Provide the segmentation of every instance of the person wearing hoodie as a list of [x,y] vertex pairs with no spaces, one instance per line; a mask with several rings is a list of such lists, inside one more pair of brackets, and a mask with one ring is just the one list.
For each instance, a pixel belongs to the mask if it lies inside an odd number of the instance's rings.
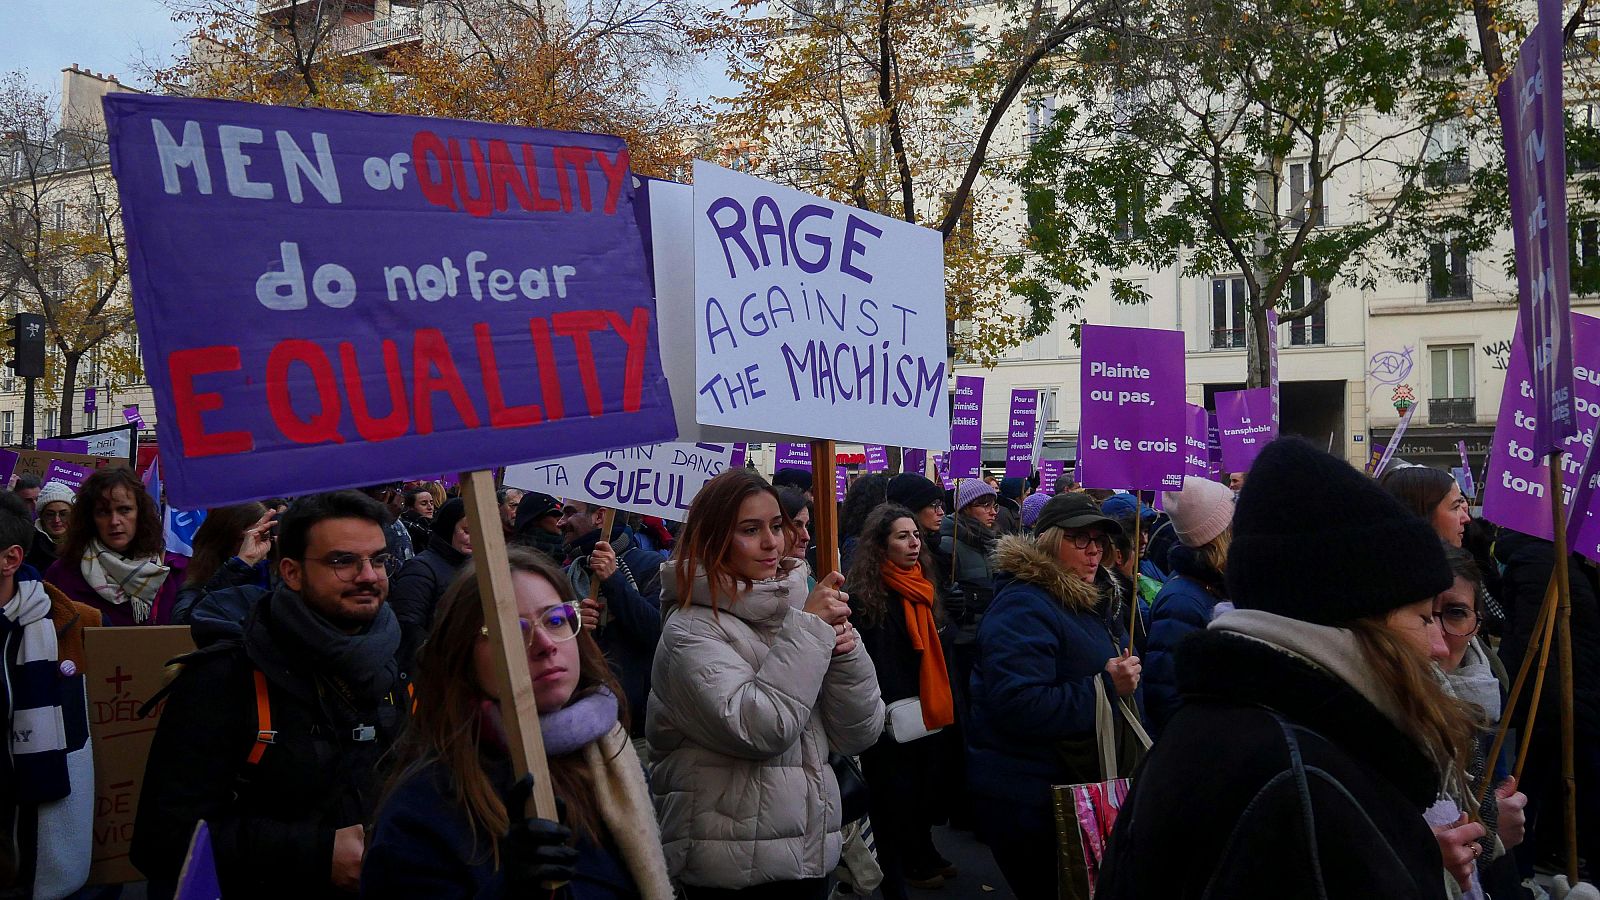
[[558,500],[551,495],[535,492],[527,492],[518,505],[512,534],[507,543],[520,544],[542,552],[559,564],[565,560],[565,545],[559,525],[561,517],[561,506]]
[[830,571],[808,594],[802,561],[782,556],[792,529],[775,489],[753,470],[736,468],[712,477],[693,499],[674,554],[674,569],[662,592],[666,616],[654,666],[645,726],[654,766],[651,779],[669,872],[682,884],[687,900],[740,898],[744,900],[822,900],[829,895],[828,876],[839,862],[843,840],[840,790],[828,754],[858,755],[876,742],[884,727],[884,709],[872,661],[858,641],[840,574]]
[[211,509],[194,536],[185,585],[178,593],[172,612],[172,624],[189,625],[197,647],[241,636],[251,606],[272,587],[268,561],[273,545],[273,520],[277,515],[262,504],[255,502]]
[[[1464,770],[1471,751],[1475,720],[1443,687],[1429,657],[1431,646],[1444,643],[1433,604],[1454,580],[1438,536],[1357,469],[1300,439],[1284,437],[1264,447],[1238,497],[1225,579],[1234,606],[1176,648],[1175,670],[1183,702],[1139,770],[1116,818],[1097,883],[1096,900],[1207,897],[1247,900],[1292,897],[1362,900],[1375,896],[1438,900],[1447,896],[1440,841],[1423,819],[1451,772]],[[1467,823],[1443,834],[1443,841],[1466,850],[1484,833],[1481,824]]]
[[60,543],[65,539],[76,494],[69,486],[53,480],[41,488],[36,502],[37,516],[34,535],[25,562],[42,575],[58,557]]
[[1152,602],[1149,638],[1145,656],[1145,705],[1151,733],[1155,737],[1182,702],[1177,687],[1172,651],[1189,635],[1204,631],[1212,619],[1216,605],[1227,598],[1225,576],[1235,493],[1224,484],[1204,478],[1185,476],[1181,490],[1164,492],[1162,500],[1179,542],[1169,553],[1174,572]]
[[1000,534],[1018,534],[1021,529],[1020,517],[1021,505],[1027,485],[1026,479],[1016,476],[1009,476],[1001,479],[998,487],[996,503],[997,514],[995,528]]
[[8,747],[5,786],[0,797],[0,896],[52,900],[73,896],[88,878],[93,848],[95,781],[89,731],[90,711],[86,692],[83,629],[101,625],[100,611],[71,599],[30,573],[24,563],[25,550],[35,533],[25,501],[10,492],[0,492],[0,657],[0,710],[7,724]]
[[438,508],[430,521],[430,530],[428,547],[403,564],[389,585],[389,603],[401,627],[401,642],[397,658],[401,671],[408,674],[414,671],[415,657],[431,629],[436,607],[457,574],[472,557],[472,540],[463,500],[457,498],[447,501]]
[[1100,781],[1096,736],[1097,683],[1109,702],[1125,711],[1113,717],[1119,761],[1137,751],[1126,715],[1137,714],[1140,660],[1127,654],[1127,626],[1095,582],[1117,522],[1101,514],[1087,495],[1063,494],[1048,500],[1036,524],[1037,537],[1006,536],[994,551],[998,589],[978,632],[976,665],[971,677],[971,722],[966,729],[969,787],[976,797],[978,836],[988,847],[1018,900],[1043,900],[1057,897],[1052,785]]

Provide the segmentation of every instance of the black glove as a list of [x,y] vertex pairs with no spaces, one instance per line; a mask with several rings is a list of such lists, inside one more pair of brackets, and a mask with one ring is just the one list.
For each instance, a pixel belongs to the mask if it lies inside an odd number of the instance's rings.
[[537,818],[521,818],[534,784],[531,776],[524,776],[513,788],[507,809],[512,822],[510,829],[500,842],[501,865],[506,874],[508,896],[531,896],[533,892],[569,882],[574,878],[578,851],[569,844],[572,838],[571,830],[557,821]]

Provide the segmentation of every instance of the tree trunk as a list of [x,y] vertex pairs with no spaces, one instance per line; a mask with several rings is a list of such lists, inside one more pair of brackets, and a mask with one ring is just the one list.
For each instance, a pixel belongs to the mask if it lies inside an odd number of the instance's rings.
[[1260,297],[1251,297],[1248,311],[1250,323],[1247,345],[1247,353],[1246,388],[1264,387],[1270,385],[1270,351],[1269,342],[1270,332],[1267,324],[1266,309]]
[[63,374],[62,389],[58,399],[58,435],[67,435],[75,432],[73,421],[75,402],[76,381],[78,366],[82,356],[81,352],[73,354],[63,354]]

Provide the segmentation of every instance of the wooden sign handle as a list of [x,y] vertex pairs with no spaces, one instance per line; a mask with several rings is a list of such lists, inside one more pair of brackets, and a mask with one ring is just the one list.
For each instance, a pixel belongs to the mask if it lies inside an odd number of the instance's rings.
[[525,647],[521,639],[513,584],[492,471],[479,470],[461,473],[461,486],[473,542],[473,563],[484,609],[484,618],[492,651],[499,702],[515,776],[533,775],[533,790],[525,814],[558,821],[558,813],[553,793]]
[[[601,515],[601,523],[599,528],[600,540],[610,542],[615,520],[616,510],[611,508],[603,508]],[[588,600],[598,600],[600,587],[600,580],[594,576],[591,562],[590,576],[588,590]]]
[[819,581],[828,574],[838,570],[840,565],[837,502],[835,489],[836,467],[835,441],[827,439],[810,441],[813,476],[813,498],[814,514],[812,532],[817,548],[817,577]]

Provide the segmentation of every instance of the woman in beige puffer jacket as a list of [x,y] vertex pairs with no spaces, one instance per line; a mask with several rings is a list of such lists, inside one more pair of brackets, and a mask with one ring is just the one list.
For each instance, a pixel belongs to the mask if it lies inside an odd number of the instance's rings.
[[830,750],[855,755],[875,743],[882,731],[884,710],[871,660],[858,644],[836,572],[808,595],[805,568],[799,561],[781,557],[791,523],[768,482],[749,470],[731,470],[709,481],[695,498],[679,541],[676,578],[665,579],[662,608],[667,615],[654,663],[645,727],[655,765],[651,778],[669,871],[685,887],[687,898],[825,898],[827,875],[838,862],[842,841],[839,787],[827,761]]

